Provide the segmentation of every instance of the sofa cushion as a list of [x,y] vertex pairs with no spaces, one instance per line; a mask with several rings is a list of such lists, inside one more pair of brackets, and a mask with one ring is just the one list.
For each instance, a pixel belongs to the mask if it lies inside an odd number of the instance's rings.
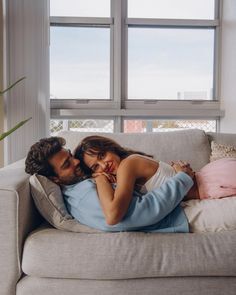
[[44,218],[53,226],[58,229],[76,232],[82,232],[91,233],[100,232],[87,226],[81,224],[69,214],[64,203],[62,194],[59,186],[54,183],[47,178],[40,175],[35,174],[30,177],[30,183],[31,193],[33,197],[36,206],[39,211]]
[[225,231],[217,233],[197,234],[180,234],[159,233],[157,234],[136,232],[128,233],[105,233],[93,234],[65,232],[47,228],[39,230],[33,233],[27,238],[24,248],[22,266],[24,273],[34,277],[63,278],[86,279],[116,279],[145,278],[179,276],[235,276],[236,270],[236,231]]
[[59,279],[43,278],[26,276],[17,283],[17,295],[60,295],[64,294],[69,295],[177,295],[181,294],[186,295],[235,295],[236,285],[236,277],[180,277],[135,279],[123,280],[95,280]]
[[203,199],[205,200],[194,199],[183,202],[181,204],[187,217],[189,224],[190,232],[199,233],[213,232],[228,231],[236,230],[236,196],[232,196],[227,198],[217,199]]
[[[196,129],[192,130],[185,130],[165,132],[147,133],[139,134],[131,133],[133,134],[115,133],[99,133],[99,135],[110,137],[122,145],[133,149],[143,151],[154,156],[154,158],[166,162],[181,160],[184,160],[190,163],[193,169],[197,171],[209,162],[211,149],[208,138],[204,131]],[[74,150],[80,141],[85,137],[95,133],[83,133],[74,131],[63,131],[58,133],[58,136],[61,136],[65,138],[67,143],[67,147]]]

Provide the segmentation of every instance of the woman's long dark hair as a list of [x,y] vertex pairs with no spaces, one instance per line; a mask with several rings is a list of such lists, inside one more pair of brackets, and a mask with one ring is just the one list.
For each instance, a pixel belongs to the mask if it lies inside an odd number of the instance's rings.
[[[77,147],[74,152],[74,157],[81,160],[82,162],[81,164],[84,166],[83,159],[85,153],[89,155],[97,155],[97,156],[105,154],[107,152],[111,152],[117,155],[122,159],[123,159],[133,154],[138,154],[150,157],[154,157],[152,156],[147,154],[139,151],[137,151],[123,147],[120,145],[115,141],[109,138],[101,136],[95,135],[85,137],[82,141]],[[86,167],[82,168],[86,169]]]

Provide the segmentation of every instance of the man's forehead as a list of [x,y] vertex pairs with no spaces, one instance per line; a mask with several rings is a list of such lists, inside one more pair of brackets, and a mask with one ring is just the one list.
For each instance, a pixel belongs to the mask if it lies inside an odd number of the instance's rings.
[[67,159],[70,154],[70,151],[66,149],[62,148],[64,149],[62,149],[56,153],[51,157],[50,157],[49,161],[53,166],[57,166],[58,167],[62,165],[63,165],[64,161]]

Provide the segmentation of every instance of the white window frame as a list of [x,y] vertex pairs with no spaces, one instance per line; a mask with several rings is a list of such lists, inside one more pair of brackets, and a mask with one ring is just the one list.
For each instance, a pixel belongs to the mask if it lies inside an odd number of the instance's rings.
[[[123,120],[127,118],[140,119],[203,119],[213,119],[217,120],[225,114],[220,108],[219,86],[220,53],[221,31],[220,25],[222,0],[215,0],[215,20],[183,19],[158,19],[136,18],[127,18],[127,0],[111,0],[111,17],[106,18],[92,17],[50,17],[50,23],[54,25],[78,25],[94,27],[95,26],[110,27],[110,53],[110,100],[80,99],[51,99],[51,119],[93,118],[106,119],[113,118],[115,128],[114,132],[123,132]],[[182,101],[170,100],[132,100],[128,100],[128,56],[128,27],[164,27],[198,28],[213,28],[215,32],[214,59],[213,99],[214,100],[186,100]]]

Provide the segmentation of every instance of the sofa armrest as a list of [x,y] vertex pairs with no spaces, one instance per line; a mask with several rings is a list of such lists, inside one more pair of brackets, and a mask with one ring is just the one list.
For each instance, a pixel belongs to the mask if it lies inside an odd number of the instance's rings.
[[30,195],[29,181],[28,180],[29,176],[24,171],[24,161],[22,160],[0,169],[0,249],[0,263],[2,271],[1,270],[0,278],[1,294],[10,295],[15,294],[15,286],[22,273],[21,270],[21,257],[24,240],[30,231],[37,226],[40,217],[34,207],[34,205]]

